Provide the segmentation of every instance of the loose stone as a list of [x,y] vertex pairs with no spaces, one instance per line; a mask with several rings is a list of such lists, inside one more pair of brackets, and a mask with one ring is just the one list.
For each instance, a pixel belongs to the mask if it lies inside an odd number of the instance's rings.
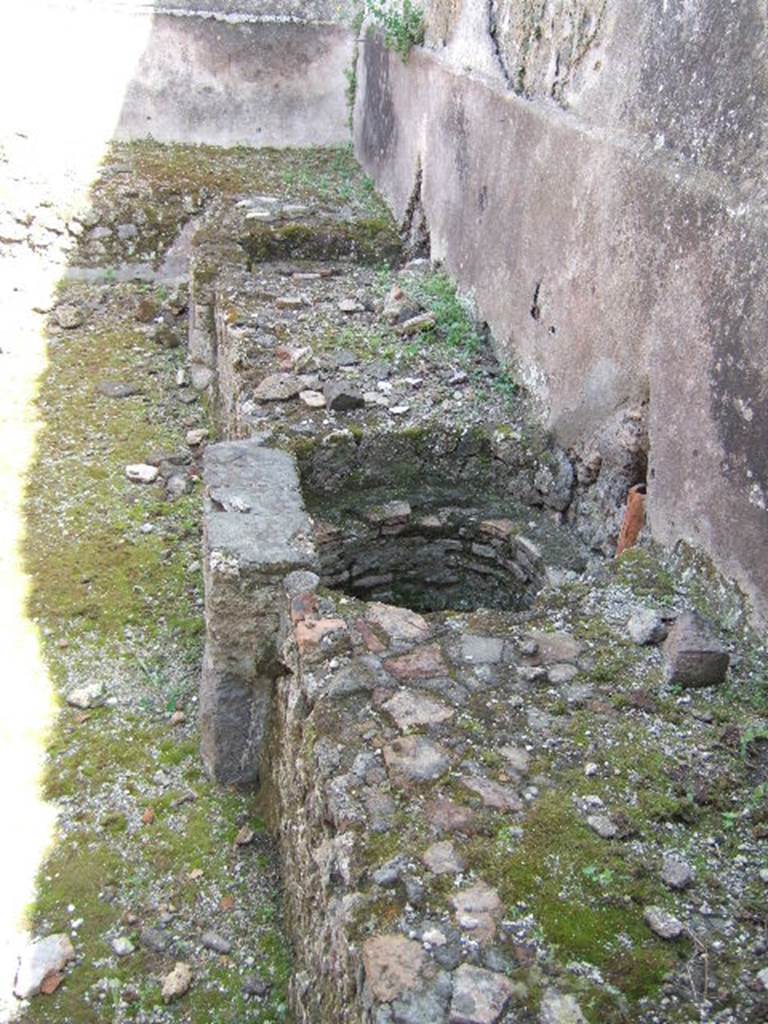
[[232,943],[223,937],[212,931],[205,931],[201,937],[201,943],[205,948],[222,955],[226,955],[230,953],[232,949]]
[[74,329],[82,325],[85,319],[83,312],[78,308],[70,304],[59,305],[54,312],[54,316],[57,323],[62,329],[69,330]]
[[135,947],[132,941],[126,937],[116,937],[111,942],[111,947],[115,955],[122,958],[131,954],[135,951]]
[[146,927],[140,932],[139,939],[141,945],[155,953],[162,953],[166,951],[170,944],[170,937],[166,932],[161,929],[152,927]]
[[456,912],[456,920],[461,930],[472,932],[472,938],[483,944],[491,942],[496,934],[498,920],[503,912],[502,903],[496,890],[481,881],[471,887],[456,894],[451,900]]
[[324,389],[324,395],[328,408],[334,411],[349,411],[364,407],[365,401],[362,394],[356,390],[343,383],[328,383]]
[[404,736],[384,748],[384,759],[392,779],[399,784],[417,783],[431,781],[443,775],[450,767],[450,759],[446,751],[438,745],[420,736]]
[[77,688],[69,693],[66,698],[67,704],[78,709],[85,710],[99,706],[104,703],[106,695],[104,689],[103,684],[97,682],[81,687]]
[[279,401],[287,401],[297,397],[300,393],[308,388],[307,379],[292,374],[282,373],[277,373],[265,377],[254,391],[254,396],[257,400],[266,402]]
[[499,748],[499,752],[506,761],[510,769],[520,774],[527,774],[530,763],[530,754],[525,750],[519,747],[513,746],[507,746]]
[[659,906],[649,906],[644,909],[644,918],[650,929],[657,935],[666,940],[672,940],[682,936],[684,929],[683,923]]
[[587,825],[602,838],[607,839],[612,839],[617,837],[619,830],[607,815],[595,814],[589,815],[586,819]]
[[20,999],[29,999],[38,994],[46,978],[62,970],[76,954],[68,936],[64,934],[55,934],[35,940],[28,945],[21,955],[14,986],[14,994]]
[[343,299],[338,304],[339,311],[346,314],[351,314],[364,312],[365,308],[361,303],[354,299]]
[[656,645],[666,638],[668,631],[667,626],[658,613],[650,609],[644,608],[634,612],[627,625],[628,632],[632,641],[639,645]]
[[406,336],[410,336],[414,334],[434,329],[436,322],[434,316],[428,313],[424,313],[410,318],[401,323],[395,328],[397,333]]
[[666,855],[663,860],[661,875],[663,882],[670,888],[677,890],[682,890],[691,885],[694,879],[694,874],[693,870],[689,864],[681,858],[675,855]]
[[687,612],[678,618],[664,645],[667,681],[690,687],[702,687],[724,683],[729,663],[729,655],[717,639],[709,623],[695,612]]
[[146,464],[132,464],[125,467],[125,474],[128,480],[133,483],[144,484],[150,484],[156,481],[160,472],[157,467]]
[[163,979],[162,990],[162,998],[165,1003],[169,1003],[184,996],[191,986],[192,980],[192,972],[190,966],[183,962],[177,962],[173,970]]
[[301,309],[308,305],[307,301],[303,296],[295,295],[288,295],[284,296],[280,296],[274,301],[278,309],[293,310]]
[[485,806],[496,810],[513,812],[521,810],[522,803],[516,792],[510,788],[491,780],[477,777],[464,777],[461,781],[465,787],[479,796]]
[[547,989],[542,999],[539,1018],[540,1024],[588,1024],[577,1001],[572,996],[560,994],[555,989]]
[[418,987],[421,981],[420,973],[426,962],[426,956],[420,944],[399,935],[380,935],[366,941],[363,945],[363,960],[365,971],[366,982],[375,998],[383,1002],[391,1002],[405,993]]
[[263,997],[270,991],[271,986],[258,975],[249,975],[244,979],[242,989],[243,993],[248,996]]
[[451,842],[447,841],[440,841],[429,847],[422,856],[422,861],[429,870],[438,875],[449,874],[457,874],[463,872],[466,865],[464,859],[459,855]]
[[121,399],[134,396],[140,393],[140,389],[138,386],[126,383],[116,382],[102,382],[97,387],[98,392],[105,397],[116,399]]
[[188,431],[186,435],[186,444],[191,448],[195,448],[201,445],[208,439],[209,431],[205,428],[197,428]]
[[458,968],[454,975],[454,985],[449,1018],[450,1024],[496,1024],[505,1010],[513,991],[513,986],[507,977],[500,973],[490,971],[465,963]]
[[321,392],[312,390],[304,390],[299,393],[299,398],[301,402],[310,408],[322,408],[326,406],[326,398]]

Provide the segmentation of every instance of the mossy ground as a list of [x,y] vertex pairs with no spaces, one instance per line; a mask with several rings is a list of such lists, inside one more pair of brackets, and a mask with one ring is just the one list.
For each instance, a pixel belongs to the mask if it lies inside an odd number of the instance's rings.
[[[201,654],[200,493],[193,472],[190,492],[170,502],[159,485],[145,487],[127,482],[125,465],[185,451],[185,429],[206,424],[200,403],[185,404],[175,379],[184,351],[162,349],[132,315],[145,285],[73,286],[59,298],[86,311],[83,328],[59,333],[50,339],[49,364],[39,389],[38,406],[43,426],[27,486],[24,558],[31,581],[29,612],[42,632],[48,671],[62,696],[75,687],[99,681],[106,686],[107,705],[80,713],[62,701],[48,743],[43,796],[60,808],[56,836],[39,874],[38,897],[28,913],[35,934],[63,931],[72,934],[78,958],[53,996],[34,999],[22,1018],[30,1024],[110,1021],[265,1022],[285,1020],[289,949],[281,930],[279,891],[273,853],[251,798],[218,790],[204,777],[197,752],[195,694]],[[191,963],[195,977],[190,993],[178,1004],[162,1006],[160,981],[178,959]],[[165,953],[151,952],[137,941],[141,929],[163,925],[173,943]],[[232,940],[233,954],[225,958],[201,949],[200,934],[210,929]],[[270,987],[267,997],[246,999],[241,988],[246,973],[257,973]],[[105,398],[97,389],[102,382],[135,384],[141,393],[124,399]],[[122,960],[113,955],[109,941],[119,935],[133,939],[137,951]],[[236,846],[234,838],[245,824],[257,833],[249,846]],[[189,721],[172,727],[169,716],[183,709]]]

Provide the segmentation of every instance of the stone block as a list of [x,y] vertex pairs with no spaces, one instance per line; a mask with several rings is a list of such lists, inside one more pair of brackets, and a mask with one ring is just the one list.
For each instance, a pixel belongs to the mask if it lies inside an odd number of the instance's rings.
[[259,773],[259,756],[267,733],[274,680],[284,671],[279,655],[283,623],[289,616],[289,598],[282,584],[289,573],[316,567],[310,523],[303,506],[295,464],[288,454],[263,448],[251,440],[210,445],[205,453],[204,564],[206,635],[200,698],[201,747],[204,763],[209,774],[222,784],[255,782]]
[[664,645],[664,652],[666,660],[666,677],[669,682],[689,687],[702,687],[721,684],[725,679],[729,663],[729,654],[715,636],[711,625],[702,617],[694,612],[686,612],[678,618]]

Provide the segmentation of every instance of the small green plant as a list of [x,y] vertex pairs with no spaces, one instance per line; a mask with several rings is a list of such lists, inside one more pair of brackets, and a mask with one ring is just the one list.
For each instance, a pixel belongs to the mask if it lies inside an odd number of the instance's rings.
[[423,42],[425,29],[422,11],[410,0],[400,0],[399,4],[385,0],[364,0],[365,11],[373,20],[375,24],[382,32],[385,45],[396,53],[406,62],[411,48]]
[[346,81],[345,95],[347,107],[347,123],[351,132],[353,128],[353,121],[355,101],[357,92],[357,82],[356,61],[349,68],[345,69],[344,74]]
[[615,873],[609,868],[601,869],[597,866],[592,864],[587,866],[582,869],[582,874],[590,881],[604,888],[609,887],[615,879]]
[[466,357],[470,357],[479,351],[483,343],[482,335],[475,326],[473,319],[466,305],[458,296],[455,285],[446,274],[439,272],[413,281],[406,286],[408,292],[433,314],[436,323],[435,330],[447,347]]

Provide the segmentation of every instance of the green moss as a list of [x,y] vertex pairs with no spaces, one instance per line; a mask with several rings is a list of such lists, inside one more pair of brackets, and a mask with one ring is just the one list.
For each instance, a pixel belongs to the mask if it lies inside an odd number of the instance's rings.
[[672,575],[651,549],[637,547],[625,551],[615,563],[615,571],[618,581],[629,587],[639,599],[650,599],[663,606],[670,604],[675,596],[675,583]]
[[497,886],[507,908],[518,907],[533,913],[547,940],[557,948],[558,954],[564,961],[577,960],[594,964],[613,985],[634,1001],[655,993],[677,954],[652,936],[642,919],[642,904],[652,896],[647,882],[638,877],[624,849],[599,838],[578,818],[569,795],[557,792],[544,794],[526,818],[522,837],[513,850],[492,839],[476,839],[471,849],[472,866],[486,880]]

